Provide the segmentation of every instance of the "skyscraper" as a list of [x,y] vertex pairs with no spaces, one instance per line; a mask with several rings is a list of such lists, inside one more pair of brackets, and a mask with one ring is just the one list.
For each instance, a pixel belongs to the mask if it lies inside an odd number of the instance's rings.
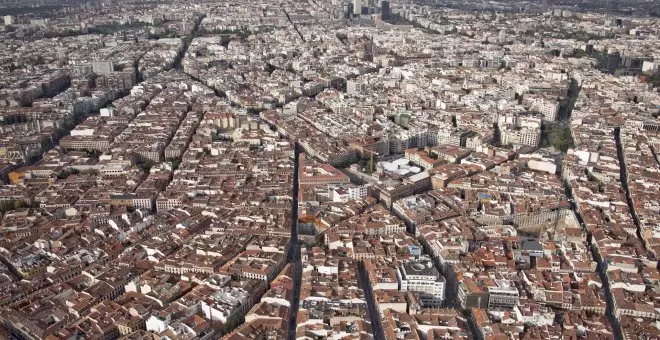
[[11,15],[6,15],[3,17],[4,21],[4,25],[7,26],[13,25],[15,20],[15,17]]
[[356,15],[360,15],[362,11],[362,0],[353,0],[353,13]]
[[386,20],[389,19],[391,14],[390,9],[390,5],[389,1],[383,0],[382,0],[380,4],[381,12],[381,18],[382,20]]
[[346,19],[351,18],[354,13],[354,7],[353,3],[350,2],[345,5],[345,7],[344,14]]

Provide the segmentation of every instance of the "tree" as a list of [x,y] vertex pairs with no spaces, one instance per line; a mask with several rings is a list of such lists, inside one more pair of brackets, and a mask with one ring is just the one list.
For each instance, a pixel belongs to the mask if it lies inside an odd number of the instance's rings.
[[562,152],[566,152],[568,148],[573,147],[574,142],[572,136],[571,132],[570,127],[563,125],[553,124],[544,125],[543,139],[541,145],[543,147],[548,147],[550,146]]
[[92,149],[94,150],[86,150],[87,155],[92,158],[99,158],[102,153],[100,150]]
[[166,159],[166,161],[171,163],[172,165],[172,169],[175,170],[178,168],[181,163],[181,158],[170,158]]
[[19,200],[14,202],[14,210],[17,210],[29,207],[29,203],[28,205],[25,201]]
[[139,163],[138,165],[144,172],[149,173],[154,164],[154,162],[150,160],[149,160]]
[[1,202],[0,203],[0,212],[3,214],[14,209],[14,203],[11,201],[3,201]]
[[79,172],[78,170],[73,168],[68,168],[70,169],[65,170],[57,175],[57,178],[60,179],[65,179],[69,177],[70,175],[74,174],[78,174]]
[[653,74],[646,77],[646,82],[655,88],[656,87],[660,87],[660,69]]
[[31,207],[31,204],[23,200],[19,200],[15,201],[4,201],[0,202],[0,213],[4,214],[10,211],[22,209]]

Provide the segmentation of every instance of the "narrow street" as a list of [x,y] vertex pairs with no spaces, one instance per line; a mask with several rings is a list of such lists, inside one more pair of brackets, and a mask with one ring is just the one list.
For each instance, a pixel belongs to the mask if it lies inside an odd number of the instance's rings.
[[[620,169],[620,181],[623,189],[624,189],[629,210],[635,224],[638,240],[644,240],[641,234],[641,228],[638,216],[637,216],[628,184],[628,174],[621,138],[620,128],[616,127],[614,130],[614,135],[616,143],[617,153]],[[646,244],[642,241],[642,245],[644,246],[644,250],[647,252],[647,256],[652,256],[648,251]]]
[[86,1],[70,0],[36,1],[3,0],[0,105],[0,171],[4,184],[0,190],[0,340],[75,339],[328,340],[601,340],[660,340],[660,59],[660,0],[415,1]]
[[282,5],[282,10],[287,18],[287,19],[299,36],[303,42],[305,42],[305,38],[304,37],[300,31],[297,26],[292,20],[289,14],[284,7],[284,5]]
[[570,118],[580,92],[581,92],[581,87],[575,79],[570,80],[569,88],[567,92],[567,96],[558,114],[558,120],[564,122],[570,122]]
[[658,154],[653,146],[650,147],[650,148],[655,160],[658,165],[660,165],[660,159],[658,155]]
[[195,37],[199,29],[202,20],[205,18],[206,14],[202,14],[199,18],[195,23],[190,35],[185,38],[183,42],[183,45],[181,50],[175,59],[172,65],[172,69],[181,69],[181,63],[192,41]]
[[298,143],[295,141],[294,148],[294,175],[292,195],[292,207],[291,218],[292,222],[291,231],[291,239],[289,245],[289,250],[288,254],[290,263],[294,265],[295,274],[294,281],[294,290],[291,305],[291,316],[289,334],[289,339],[294,340],[296,337],[296,322],[301,290],[302,272],[302,266],[300,252],[300,247],[298,241],[298,227],[297,223],[298,209],[299,168],[299,156],[300,152]]
[[[597,264],[596,271],[600,278],[602,283],[602,289],[606,299],[606,310],[605,314],[612,325],[614,336],[616,340],[621,340],[623,337],[620,325],[614,314],[614,301],[611,293],[609,281],[607,277],[604,264],[595,247],[589,246],[590,251],[593,259]],[[571,80],[567,98],[563,105],[558,117],[559,123],[571,129],[570,120],[575,104],[581,90],[581,86],[579,86],[575,80]],[[585,240],[589,245],[592,237],[591,233],[587,230],[578,206],[572,193],[572,189],[569,183],[563,177],[559,166],[560,172],[558,175],[563,182],[566,196],[569,200],[571,209],[574,213],[577,220],[587,233],[587,239]],[[563,164],[564,151],[557,160],[559,164]]]
[[368,275],[364,266],[363,261],[359,261],[359,270],[360,280],[362,283],[365,299],[367,303],[368,310],[372,327],[372,331],[375,339],[383,339],[385,338],[380,316],[376,303],[375,298]]
[[[592,257],[597,263],[596,273],[597,271],[603,285],[602,289],[606,298],[606,315],[612,326],[614,335],[616,340],[621,340],[623,337],[620,325],[614,314],[614,301],[611,293],[609,281],[606,274],[605,267],[595,247],[589,246]],[[568,183],[564,182],[565,190],[566,194],[570,201],[570,206],[583,229],[585,229],[585,225],[583,219],[575,202]],[[591,239],[592,235],[587,230],[587,244]]]

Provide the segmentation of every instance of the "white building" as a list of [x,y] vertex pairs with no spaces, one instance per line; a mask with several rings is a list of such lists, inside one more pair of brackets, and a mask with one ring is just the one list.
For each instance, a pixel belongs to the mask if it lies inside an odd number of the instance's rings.
[[410,148],[427,146],[436,144],[438,140],[438,135],[434,132],[429,132],[427,129],[412,127],[408,130],[402,130],[388,135],[390,150],[389,149],[390,154],[400,154],[404,153],[406,149]]
[[519,291],[514,287],[513,287],[509,281],[499,280],[495,280],[496,286],[489,286],[488,291],[489,295],[488,308],[495,308],[500,307],[507,308],[511,308],[519,304]]
[[[644,61],[642,65],[642,72],[651,72],[655,70],[660,68],[660,62],[646,61]],[[6,18],[5,21],[6,23]]]
[[343,203],[354,200],[358,200],[366,197],[368,193],[368,189],[369,185],[362,185],[360,186],[348,186],[350,187],[343,186],[339,186],[332,189],[331,194],[331,198],[333,202],[341,202]]
[[347,93],[360,93],[366,90],[367,89],[367,85],[364,81],[360,80],[350,80],[348,81],[347,82]]
[[152,315],[147,319],[145,327],[147,331],[151,331],[157,333],[165,331],[171,321],[169,313],[165,319],[159,315]]
[[225,323],[239,315],[244,315],[252,306],[248,304],[248,295],[249,293],[241,288],[233,287],[223,287],[207,299],[200,301],[200,309],[204,316],[208,319]]
[[555,121],[560,108],[560,102],[555,99],[557,98],[548,98],[541,96],[531,96],[531,98],[524,100],[531,105],[531,110],[536,111],[542,114],[544,120],[549,121]]
[[533,170],[546,172],[552,174],[556,174],[557,170],[557,165],[552,160],[548,159],[530,159],[527,163],[528,167]]
[[534,146],[538,146],[540,142],[541,135],[541,131],[542,130],[528,127],[518,129],[504,128],[500,131],[501,142],[503,145],[514,144],[518,144]]
[[358,15],[362,14],[361,13],[362,7],[362,1],[360,0],[354,0],[353,3],[354,5],[353,10],[353,14]]
[[425,306],[434,307],[440,307],[445,299],[446,281],[445,279],[434,266],[430,258],[426,255],[417,260],[405,263],[398,268],[397,275],[400,285],[400,291],[412,291],[420,293],[420,297]]
[[92,66],[93,72],[99,75],[107,75],[111,74],[114,70],[114,65],[112,61],[98,60],[97,61],[93,61]]

